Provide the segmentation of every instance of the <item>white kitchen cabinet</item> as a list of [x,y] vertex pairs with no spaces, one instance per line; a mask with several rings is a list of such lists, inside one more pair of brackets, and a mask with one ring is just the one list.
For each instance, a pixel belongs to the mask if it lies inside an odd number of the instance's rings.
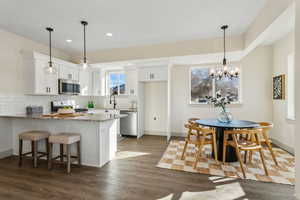
[[126,83],[125,88],[127,96],[128,95],[137,95],[137,91],[138,77],[138,73],[136,69],[126,69],[125,72],[125,79]]
[[[43,60],[39,60],[35,59],[34,62],[33,73],[31,79],[34,80],[34,84],[32,85],[31,90],[29,93],[33,94],[48,95],[57,95],[58,93],[58,78],[57,74],[49,74],[45,73],[45,68],[48,64],[48,62]],[[52,64],[56,67],[57,67],[57,64],[55,63]]]
[[88,70],[81,70],[79,74],[79,78],[80,86],[81,93],[79,93],[83,96],[92,96],[92,89],[93,89],[92,87],[93,83],[92,72]]
[[154,67],[144,67],[139,69],[138,76],[138,80],[143,82],[154,81],[167,81],[168,79],[168,73],[167,66],[156,66]]
[[93,81],[92,94],[94,96],[101,96],[101,81],[102,83],[101,78],[102,78],[101,73],[100,71],[93,71],[92,74],[93,78],[92,76]]
[[79,69],[77,67],[70,65],[64,64],[60,64],[59,67],[59,78],[62,79],[72,80],[79,81]]

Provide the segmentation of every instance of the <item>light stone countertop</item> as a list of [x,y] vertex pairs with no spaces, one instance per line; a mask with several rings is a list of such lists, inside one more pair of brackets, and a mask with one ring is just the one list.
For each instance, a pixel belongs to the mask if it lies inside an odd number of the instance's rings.
[[125,114],[84,114],[83,116],[69,117],[46,117],[41,114],[28,115],[24,114],[14,114],[10,115],[0,115],[0,118],[12,118],[29,119],[33,119],[52,120],[72,120],[85,121],[89,121],[102,122],[110,120],[118,119],[128,116]]

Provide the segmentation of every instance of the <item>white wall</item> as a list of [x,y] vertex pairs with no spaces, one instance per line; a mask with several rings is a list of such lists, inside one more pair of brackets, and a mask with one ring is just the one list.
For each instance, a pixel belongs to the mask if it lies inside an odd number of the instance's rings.
[[166,135],[167,127],[167,96],[168,92],[167,83],[166,81],[162,82],[149,82],[144,84],[144,111],[145,129],[145,133],[147,134],[151,134]]
[[[240,63],[242,70],[242,89],[243,103],[240,105],[230,105],[229,108],[235,119],[240,119],[258,121],[272,121],[272,49],[269,45],[264,47],[259,47],[246,56]],[[189,68],[192,66],[181,66],[175,65],[172,69],[172,97],[172,103],[171,107],[172,111],[171,122],[172,135],[181,135],[185,134],[185,130],[183,126],[187,119],[192,117],[205,118],[215,118],[220,110],[218,108],[214,108],[208,105],[189,105]]]
[[[24,72],[27,67],[24,62],[24,53],[35,51],[48,55],[49,50],[47,45],[40,44],[12,33],[4,31],[0,29],[0,90],[0,94],[23,94],[26,84],[24,84]],[[59,58],[66,60],[70,60],[70,56],[66,53],[60,50],[53,49],[53,56]]]
[[[287,119],[287,94],[285,100],[273,100],[273,116],[274,128],[271,136],[275,143],[283,144],[285,146],[291,151],[295,150],[294,149],[295,133],[295,121]],[[294,52],[294,31],[275,43],[273,46],[273,76],[275,76],[283,74],[287,74],[288,55]],[[286,81],[286,95],[288,90],[287,79]]]

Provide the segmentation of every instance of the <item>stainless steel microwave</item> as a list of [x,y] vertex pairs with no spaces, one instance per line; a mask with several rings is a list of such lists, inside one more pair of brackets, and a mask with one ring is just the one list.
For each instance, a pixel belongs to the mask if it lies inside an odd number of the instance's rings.
[[59,89],[58,87],[59,91],[59,95],[60,94],[77,95],[80,94],[80,86],[79,81],[63,79],[59,79],[58,81]]

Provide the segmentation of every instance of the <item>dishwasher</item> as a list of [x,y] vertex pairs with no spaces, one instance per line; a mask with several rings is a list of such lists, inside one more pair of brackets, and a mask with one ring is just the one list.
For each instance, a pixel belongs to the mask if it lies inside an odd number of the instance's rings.
[[126,114],[129,116],[121,118],[120,119],[120,134],[123,136],[137,136],[137,112],[135,111],[126,110],[122,110],[121,109],[120,114]]

